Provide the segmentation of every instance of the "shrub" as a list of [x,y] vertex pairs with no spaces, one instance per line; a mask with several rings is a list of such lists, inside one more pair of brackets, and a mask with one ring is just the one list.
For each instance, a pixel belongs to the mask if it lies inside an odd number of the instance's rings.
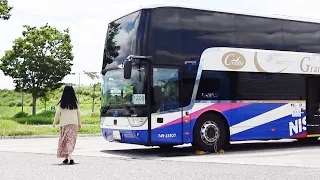
[[33,125],[46,124],[51,124],[53,122],[53,118],[47,117],[43,117],[31,116],[27,116],[29,117],[24,117],[13,119],[15,121],[19,123],[20,124],[29,124]]
[[9,105],[9,107],[13,107],[17,105],[16,104],[15,102],[10,102]]
[[50,118],[54,116],[55,112],[46,110],[41,112],[35,115],[38,117],[50,117]]
[[81,93],[86,96],[90,96],[91,94],[91,92],[87,90],[85,90]]
[[19,118],[28,117],[29,116],[28,113],[24,112],[20,112],[16,114],[12,117],[15,118]]
[[7,97],[8,96],[8,92],[4,91],[2,94],[2,97]]

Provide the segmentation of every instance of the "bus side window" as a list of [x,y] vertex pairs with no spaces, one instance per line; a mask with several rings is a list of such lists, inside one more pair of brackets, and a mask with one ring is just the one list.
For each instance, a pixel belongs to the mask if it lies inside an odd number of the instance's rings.
[[225,73],[208,71],[203,71],[202,75],[201,76],[196,99],[199,100],[229,100],[230,98],[230,93],[229,80],[227,76],[225,76]]
[[199,86],[197,96],[197,100],[216,100],[220,98],[220,79],[216,77],[201,77]]

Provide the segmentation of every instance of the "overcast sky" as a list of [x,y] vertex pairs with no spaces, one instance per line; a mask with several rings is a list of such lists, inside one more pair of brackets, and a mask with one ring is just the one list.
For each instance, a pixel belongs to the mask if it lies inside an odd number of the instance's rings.
[[[108,22],[112,19],[131,11],[142,5],[166,3],[184,4],[191,5],[216,8],[218,9],[236,11],[259,14],[275,14],[316,19],[320,19],[319,0],[309,0],[305,1],[299,0],[225,0],[134,0],[117,0],[115,1],[109,0],[14,0],[9,0],[9,4],[14,7],[10,21],[0,21],[0,58],[4,55],[4,50],[9,50],[12,46],[12,41],[16,38],[21,36],[22,26],[26,24],[34,26],[41,26],[47,23],[60,29],[70,28],[70,32],[73,46],[74,60],[73,72],[94,71],[99,71],[101,67],[104,41]],[[13,89],[14,85],[11,78],[6,76],[0,71],[0,89]],[[76,83],[79,81],[78,76],[68,76],[65,81]],[[85,75],[81,75],[81,84],[90,84],[90,80]]]

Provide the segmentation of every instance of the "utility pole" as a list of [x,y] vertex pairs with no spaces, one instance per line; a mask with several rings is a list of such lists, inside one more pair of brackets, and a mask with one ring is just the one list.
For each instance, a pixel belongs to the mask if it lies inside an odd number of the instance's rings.
[[78,95],[78,99],[80,105],[80,91],[81,93],[80,86],[80,72],[79,74],[79,79],[78,88],[79,88]]
[[22,90],[21,94],[22,102],[22,112],[24,112],[24,92]]
[[[80,79],[81,73],[78,73],[78,102],[80,103],[80,91],[81,93],[80,88]],[[72,75],[76,75],[77,73],[69,73]],[[74,85],[76,85],[75,83]],[[73,84],[73,83],[72,82],[72,84]]]

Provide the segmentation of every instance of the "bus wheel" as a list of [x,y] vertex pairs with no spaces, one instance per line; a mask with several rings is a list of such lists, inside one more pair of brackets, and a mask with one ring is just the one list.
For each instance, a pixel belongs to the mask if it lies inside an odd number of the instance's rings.
[[[218,151],[224,148],[227,144],[228,139],[227,128],[225,124],[223,119],[217,114],[212,113],[208,113],[201,116],[200,117],[196,122],[196,123],[194,127],[193,142],[193,146],[196,150],[200,150],[210,152]],[[214,144],[216,144],[216,149],[214,149]]]

